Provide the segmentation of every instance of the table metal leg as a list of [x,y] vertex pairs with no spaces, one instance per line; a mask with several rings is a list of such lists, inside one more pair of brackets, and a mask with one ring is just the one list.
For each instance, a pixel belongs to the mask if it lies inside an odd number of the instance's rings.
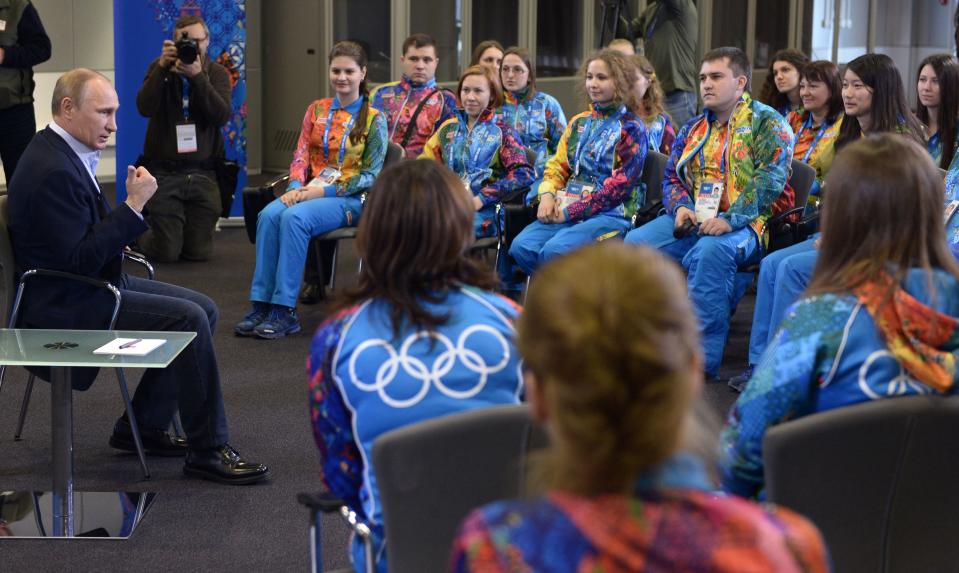
[[69,367],[51,367],[52,452],[53,464],[53,521],[54,535],[60,537],[74,537],[74,497],[72,413],[72,390]]

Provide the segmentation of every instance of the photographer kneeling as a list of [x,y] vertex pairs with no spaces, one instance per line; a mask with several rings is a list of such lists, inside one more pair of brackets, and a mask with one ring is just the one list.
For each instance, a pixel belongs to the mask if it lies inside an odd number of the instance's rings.
[[210,41],[209,30],[202,18],[184,15],[174,25],[174,40],[165,40],[159,58],[151,63],[137,96],[137,110],[149,120],[142,155],[138,163],[147,167],[157,177],[158,189],[146,214],[150,229],[138,241],[140,250],[155,261],[172,262],[181,258],[189,260],[206,260],[211,256],[214,229],[221,212],[221,202],[215,173],[216,163],[224,154],[221,127],[227,123],[231,113],[231,86],[228,69],[207,57]]

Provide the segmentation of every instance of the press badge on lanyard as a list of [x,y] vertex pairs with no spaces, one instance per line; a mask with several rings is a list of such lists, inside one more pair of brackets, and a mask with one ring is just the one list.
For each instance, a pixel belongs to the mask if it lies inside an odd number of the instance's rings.
[[[706,166],[704,148],[705,142],[699,152],[702,181],[695,203],[695,214],[697,221],[701,223],[707,219],[714,218],[718,215],[720,205],[724,190],[724,181],[714,180],[706,180]],[[726,164],[726,156],[729,140],[729,133],[724,143],[720,163],[720,176],[725,180]],[[708,141],[709,133],[705,141]]]
[[[309,185],[314,186],[331,185],[337,182],[341,178],[343,174],[339,167],[342,166],[345,156],[347,142],[355,120],[355,116],[351,115],[349,121],[346,123],[340,143],[336,167],[326,166],[310,181]],[[331,105],[326,121],[323,138],[323,152],[328,164],[330,162],[329,145],[329,138],[330,132],[333,126],[333,118],[335,110]]]
[[181,154],[186,153],[192,153],[197,151],[198,147],[196,127],[195,123],[190,122],[189,113],[189,103],[188,82],[183,79],[182,98],[183,113],[184,121],[175,125],[176,134],[177,152]]
[[959,206],[959,200],[952,200],[946,207],[944,213],[944,224],[948,224],[950,220],[956,211]]

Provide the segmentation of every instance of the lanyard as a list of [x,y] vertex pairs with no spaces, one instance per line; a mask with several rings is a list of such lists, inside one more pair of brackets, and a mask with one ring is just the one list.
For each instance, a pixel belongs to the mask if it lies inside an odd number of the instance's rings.
[[580,170],[581,162],[589,144],[586,140],[602,142],[606,139],[606,133],[614,124],[618,125],[618,116],[613,116],[608,118],[602,123],[597,131],[597,136],[593,138],[591,130],[594,117],[590,116],[587,121],[586,125],[580,138],[577,142],[577,146],[574,155],[574,173],[578,178]]
[[[399,112],[396,116],[393,126],[389,134],[389,141],[392,141],[397,127],[408,102],[413,92],[413,88],[409,90]],[[406,129],[412,128],[414,126],[410,126]]]
[[655,10],[645,32],[644,39],[645,42],[648,42],[658,24],[659,16],[662,9],[662,4],[660,4]]
[[[477,144],[471,151],[472,143],[472,133],[467,124],[460,124],[466,129],[467,133],[465,138],[458,137],[454,139],[455,142],[464,141],[464,145],[456,147],[461,147],[463,151],[462,155],[463,171],[460,175],[461,179],[467,177],[471,167],[479,167],[480,157],[483,150],[483,144]],[[455,172],[459,173],[455,166],[456,148],[450,150],[449,156],[447,160],[447,166]],[[474,132],[479,125],[479,120],[473,127]],[[472,158],[470,156],[472,151]]]
[[[355,120],[355,116],[350,114],[350,120],[345,124],[343,135],[340,142],[340,146],[338,158],[337,168],[341,167],[345,156],[347,139]],[[332,128],[335,110],[331,104],[327,119],[326,126],[323,137],[323,151],[327,162],[329,165],[329,135]]]
[[[704,151],[712,130],[712,122],[709,126],[704,143],[699,150],[699,158],[702,176],[703,181],[706,179],[706,164]],[[720,165],[720,175],[725,181],[726,163],[726,158],[729,141],[731,137],[728,124],[727,125],[726,137],[724,141]]]
[[181,78],[181,87],[182,85],[181,100],[184,120],[189,122],[189,82],[185,78]]
[[938,131],[930,137],[927,144],[927,149],[930,155],[935,159],[936,153],[935,153],[938,147],[941,155],[940,140],[941,138],[940,131]]
[[[810,157],[829,125],[825,120],[824,120],[812,142],[810,144],[802,160],[803,163],[807,163]],[[800,131],[794,136],[794,148],[802,133],[806,130],[812,128],[812,114],[810,114],[804,122]]]

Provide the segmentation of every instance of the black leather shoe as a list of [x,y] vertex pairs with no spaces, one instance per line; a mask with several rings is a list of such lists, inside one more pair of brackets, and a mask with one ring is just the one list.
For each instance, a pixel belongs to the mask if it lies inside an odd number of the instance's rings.
[[[171,435],[164,430],[146,429],[140,428],[140,434],[145,454],[157,456],[174,457],[184,456],[187,452],[187,440]],[[131,427],[125,415],[117,420],[113,433],[109,440],[109,445],[114,448],[125,451],[136,453],[136,449]]]
[[315,304],[325,298],[325,293],[324,286],[320,284],[305,283],[300,293],[299,298],[300,302],[307,305]]
[[250,484],[265,478],[270,473],[266,465],[243,460],[239,453],[228,444],[224,444],[215,448],[202,450],[189,450],[186,457],[184,468],[184,474],[191,476],[209,480],[224,484],[235,485]]

